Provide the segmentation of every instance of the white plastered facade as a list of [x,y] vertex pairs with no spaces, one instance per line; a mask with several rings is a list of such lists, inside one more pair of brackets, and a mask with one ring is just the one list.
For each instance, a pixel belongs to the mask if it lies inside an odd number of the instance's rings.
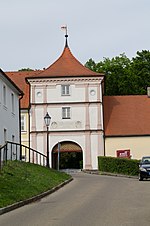
[[[51,122],[49,130],[49,134],[50,166],[52,166],[51,152],[54,146],[59,142],[67,141],[71,141],[77,144],[82,148],[83,156],[83,169],[98,169],[98,164],[97,157],[104,154],[103,125],[103,116],[102,93],[102,78],[90,76],[86,77],[82,77],[52,78],[41,78],[27,79],[30,84],[30,101],[31,105],[30,116],[30,124],[31,126],[30,131],[31,147],[45,154],[47,150],[47,146],[46,137],[47,139],[46,127],[44,123],[44,116],[46,115],[47,111],[51,117]],[[70,118],[62,119],[62,107],[70,107]],[[61,95],[61,85],[69,85],[70,89],[70,94],[65,96]]]
[[20,141],[19,136],[19,92],[7,78],[4,74],[0,72],[0,146],[4,145],[6,141],[11,141],[16,142],[18,143]]

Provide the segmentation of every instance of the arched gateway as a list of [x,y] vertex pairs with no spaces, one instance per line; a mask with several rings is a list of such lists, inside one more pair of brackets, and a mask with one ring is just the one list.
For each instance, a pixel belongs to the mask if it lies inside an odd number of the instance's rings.
[[81,147],[77,144],[73,142],[67,141],[63,141],[65,142],[58,143],[55,145],[52,151],[52,168],[57,169],[58,169],[58,163],[60,169],[78,169],[82,168],[83,160],[83,156]]

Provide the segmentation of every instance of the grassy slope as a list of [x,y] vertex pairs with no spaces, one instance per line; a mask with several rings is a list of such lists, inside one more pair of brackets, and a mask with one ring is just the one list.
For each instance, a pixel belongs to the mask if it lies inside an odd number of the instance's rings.
[[15,161],[11,162],[8,162],[6,166],[5,165],[0,175],[0,208],[14,203],[34,196],[50,189],[64,181],[70,178],[70,176],[64,173],[59,172],[48,168],[33,164],[26,163],[24,162]]

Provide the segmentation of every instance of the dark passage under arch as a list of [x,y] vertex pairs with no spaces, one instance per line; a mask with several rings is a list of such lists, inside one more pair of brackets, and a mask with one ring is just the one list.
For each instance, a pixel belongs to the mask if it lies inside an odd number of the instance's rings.
[[[59,168],[62,169],[80,169],[82,168],[83,160],[83,156],[81,147],[77,144],[73,142],[65,141],[66,142],[61,142],[60,145],[59,162]],[[57,169],[58,167],[58,144],[56,144],[53,149],[52,152],[52,168]]]

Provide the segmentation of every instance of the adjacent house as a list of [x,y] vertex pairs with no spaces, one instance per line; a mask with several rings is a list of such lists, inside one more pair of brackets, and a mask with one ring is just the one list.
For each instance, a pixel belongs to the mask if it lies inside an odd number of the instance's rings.
[[20,113],[19,109],[20,105],[20,100],[23,96],[23,93],[9,77],[0,69],[0,146],[2,146],[4,145],[6,141],[10,141],[20,143]]
[[6,72],[7,76],[24,92],[24,96],[21,100],[20,104],[21,118],[20,117],[21,123],[21,143],[29,147],[30,145],[30,133],[29,129],[30,125],[30,103],[29,90],[29,86],[26,82],[25,78],[37,73],[37,74],[41,71],[35,70],[37,71],[20,71],[10,72]]
[[104,106],[104,120],[105,142],[105,155],[110,156],[117,157],[117,151],[124,151],[124,154],[128,149],[130,152],[131,158],[137,159],[141,159],[142,155],[150,155],[150,146],[149,148],[150,142],[150,99],[148,95],[132,95],[128,96],[104,96],[103,102]]

